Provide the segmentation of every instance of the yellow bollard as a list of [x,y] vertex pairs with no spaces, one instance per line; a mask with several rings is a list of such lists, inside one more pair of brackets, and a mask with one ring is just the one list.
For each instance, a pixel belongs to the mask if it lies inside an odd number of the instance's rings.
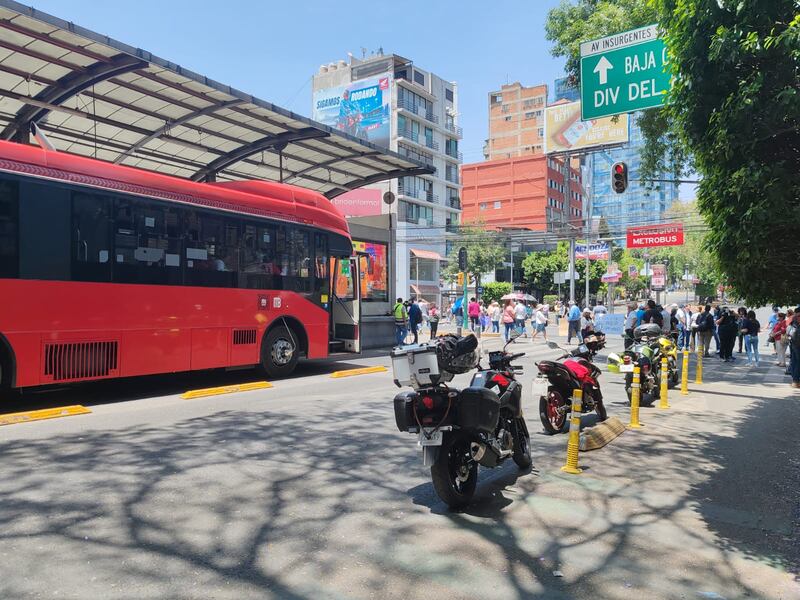
[[658,408],[661,409],[668,409],[670,406],[668,402],[668,360],[666,356],[663,356],[661,362],[661,371],[660,375],[661,379],[660,392],[660,396]]
[[641,428],[642,426],[639,421],[640,395],[640,368],[638,365],[634,367],[631,396],[631,407],[629,428]]
[[579,474],[583,471],[578,467],[578,459],[580,440],[580,428],[582,404],[582,389],[575,389],[572,399],[572,405],[568,443],[566,464],[560,470],[572,474]]
[[696,376],[695,384],[702,384],[703,362],[704,349],[701,343],[698,346]]
[[683,355],[683,360],[681,378],[681,395],[689,395],[688,384],[689,355],[689,350],[685,349],[684,348]]

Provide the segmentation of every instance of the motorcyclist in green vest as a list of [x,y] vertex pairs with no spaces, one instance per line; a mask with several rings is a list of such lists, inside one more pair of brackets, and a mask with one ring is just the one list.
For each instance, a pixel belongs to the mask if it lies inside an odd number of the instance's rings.
[[405,338],[407,334],[407,311],[402,298],[397,298],[397,301],[393,309],[393,313],[395,325],[396,343],[398,347],[403,346]]

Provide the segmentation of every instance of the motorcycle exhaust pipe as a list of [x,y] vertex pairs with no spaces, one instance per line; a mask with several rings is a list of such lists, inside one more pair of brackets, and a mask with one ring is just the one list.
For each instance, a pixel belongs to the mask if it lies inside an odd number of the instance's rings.
[[476,442],[472,442],[470,449],[472,458],[477,462],[483,466],[491,468],[496,466],[498,461],[499,457],[491,447],[485,444]]

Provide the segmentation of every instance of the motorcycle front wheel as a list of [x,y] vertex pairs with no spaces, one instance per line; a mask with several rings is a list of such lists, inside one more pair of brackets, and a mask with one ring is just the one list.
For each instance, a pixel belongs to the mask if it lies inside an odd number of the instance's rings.
[[470,450],[471,439],[466,435],[459,432],[446,434],[435,462],[431,467],[431,476],[435,491],[441,500],[452,509],[459,509],[468,505],[474,494],[477,482],[478,465],[472,458]]
[[532,463],[530,441],[530,436],[525,421],[523,417],[518,417],[514,423],[513,452],[512,458],[520,469],[528,469]]

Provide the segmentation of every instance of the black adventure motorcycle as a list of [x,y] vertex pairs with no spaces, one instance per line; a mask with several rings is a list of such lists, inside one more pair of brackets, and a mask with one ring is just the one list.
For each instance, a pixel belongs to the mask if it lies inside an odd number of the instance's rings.
[[[530,436],[521,409],[522,386],[516,378],[522,368],[511,363],[525,353],[506,353],[507,343],[501,351],[489,353],[489,368],[481,367],[477,351],[477,337],[447,335],[430,345],[410,346],[393,350],[392,359],[396,386],[411,385],[415,390],[399,393],[394,399],[395,420],[399,431],[417,434],[423,453],[423,465],[430,466],[432,481],[437,495],[452,509],[464,508],[471,500],[476,488],[479,465],[493,469],[511,457],[521,470],[531,466]],[[478,367],[469,387],[460,390],[447,386],[454,373],[463,373]]]

